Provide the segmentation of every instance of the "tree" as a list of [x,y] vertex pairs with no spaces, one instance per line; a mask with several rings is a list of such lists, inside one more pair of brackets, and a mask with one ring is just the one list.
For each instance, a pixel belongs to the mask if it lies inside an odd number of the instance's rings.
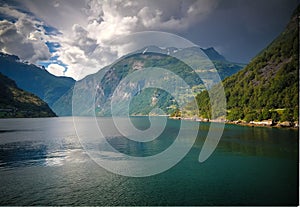
[[280,118],[280,121],[288,121],[292,122],[293,120],[293,111],[290,109],[285,109],[283,112],[283,113]]
[[278,122],[280,118],[280,117],[277,111],[272,111],[271,114],[271,118],[273,121],[274,122]]
[[239,109],[241,108],[233,108],[235,109],[231,109],[229,113],[227,115],[227,119],[231,121],[239,120],[243,118],[243,114],[242,110]]
[[253,120],[258,120],[259,118],[259,114],[255,111],[253,111],[245,115],[244,121],[245,120],[246,122],[255,121]]
[[269,109],[267,108],[266,108],[262,110],[262,118],[263,120],[270,119],[272,114],[271,113]]
[[300,120],[299,119],[299,109],[297,106],[295,109],[294,107],[293,115],[293,119],[296,121]]

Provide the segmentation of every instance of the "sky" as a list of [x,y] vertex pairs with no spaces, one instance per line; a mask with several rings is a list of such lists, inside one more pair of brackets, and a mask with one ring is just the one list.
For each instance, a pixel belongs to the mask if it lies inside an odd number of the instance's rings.
[[115,41],[136,33],[147,31],[167,32],[182,37],[203,48],[213,47],[230,61],[246,63],[265,47],[283,31],[293,11],[299,5],[299,0],[101,0],[14,0],[6,1],[0,0],[0,52],[17,55],[24,61],[45,67],[49,72],[57,76],[67,76],[78,80],[89,74],[94,73],[123,55],[129,52],[124,41]]

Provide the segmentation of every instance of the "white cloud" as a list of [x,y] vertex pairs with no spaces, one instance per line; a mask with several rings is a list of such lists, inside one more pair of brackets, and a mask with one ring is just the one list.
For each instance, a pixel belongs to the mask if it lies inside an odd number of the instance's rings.
[[86,54],[91,54],[95,49],[98,45],[97,44],[97,40],[89,37],[88,35],[89,35],[88,31],[87,31],[81,26],[77,24],[76,23],[73,27],[74,35],[74,45],[81,49]]
[[58,64],[50,64],[50,66],[49,64],[47,68],[46,68],[48,72],[49,72],[56,76],[65,76],[65,72],[64,74],[65,69],[64,67]]
[[[164,1],[164,6],[156,1],[146,1],[142,0],[136,1],[126,1],[125,6],[123,1],[118,0],[100,1],[91,0],[87,2],[87,6],[84,11],[88,19],[88,23],[85,25],[74,24],[72,28],[72,41],[66,40],[60,49],[58,53],[61,61],[68,65],[68,70],[78,74],[77,78],[81,79],[84,75],[96,72],[101,68],[111,63],[117,58],[131,51],[130,49],[138,47],[127,44],[115,44],[117,39],[136,32],[147,30],[181,30],[190,26],[195,17],[197,20],[205,14],[209,12],[209,8],[213,9],[214,1],[205,0],[204,4],[208,4],[211,6],[206,6],[203,12],[196,12],[201,5],[194,1],[176,1],[172,0]],[[75,59],[80,61],[73,62]],[[194,8],[193,12],[191,8]]]
[[[6,6],[3,12],[8,13],[18,19],[15,23],[4,21],[0,21],[0,47],[2,51],[15,54],[32,62],[49,58],[50,54],[44,41],[57,42],[61,45],[51,56],[58,56],[57,60],[65,64],[67,69],[64,75],[72,77],[76,79],[80,79],[89,74],[94,73],[103,67],[111,63],[119,57],[129,52],[131,48],[137,48],[125,42],[117,44],[117,39],[136,32],[151,30],[163,30],[171,32],[181,31],[191,26],[197,21],[202,19],[213,10],[216,4],[216,0],[168,0],[160,1],[138,0],[105,0],[101,1],[93,0],[81,1],[67,0],[63,1],[51,0],[44,2],[36,0],[19,0],[23,5],[38,18],[50,25],[59,29],[60,34],[45,36],[45,32],[41,26],[41,22],[34,20],[27,14]],[[56,63],[48,66],[50,72],[58,71]]]
[[20,12],[15,9],[8,7],[0,7],[0,12],[12,18],[16,18],[18,21],[12,22],[5,20],[0,21],[0,51],[7,53],[18,55],[21,59],[26,60],[32,63],[36,63],[37,61],[50,59],[51,55],[45,43],[45,32],[42,26],[42,23],[34,19],[28,15]]
[[143,7],[138,13],[139,18],[140,16],[141,21],[146,28],[151,28],[151,29],[158,25],[161,21],[161,19],[162,11],[161,11],[158,9],[153,10],[148,7]]

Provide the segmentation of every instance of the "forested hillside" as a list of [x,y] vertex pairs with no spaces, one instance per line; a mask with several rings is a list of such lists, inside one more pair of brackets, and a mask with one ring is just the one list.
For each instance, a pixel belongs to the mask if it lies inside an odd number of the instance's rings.
[[[225,79],[222,83],[224,87],[227,103],[227,120],[244,120],[248,122],[254,120],[273,119],[273,121],[294,121],[298,120],[299,100],[299,49],[299,37],[298,24],[299,8],[298,6],[285,30],[266,48],[257,55],[245,68],[234,75]],[[210,117],[208,92],[204,91],[197,96],[197,99],[200,110],[200,116],[205,117]],[[211,90],[216,90],[216,87]]]
[[48,105],[36,96],[28,92],[22,90],[18,88],[14,81],[8,78],[0,73],[0,118],[17,117],[49,117],[56,116],[54,112],[50,109]]

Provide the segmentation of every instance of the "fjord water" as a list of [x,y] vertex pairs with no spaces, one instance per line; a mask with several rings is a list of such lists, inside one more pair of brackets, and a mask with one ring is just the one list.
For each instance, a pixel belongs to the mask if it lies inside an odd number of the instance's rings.
[[[176,165],[167,171],[154,176],[139,178],[126,177],[114,174],[103,169],[90,159],[80,144],[74,126],[72,117],[63,118],[21,119],[0,119],[0,205],[298,205],[298,130],[238,126],[234,125],[225,125],[225,130],[216,150],[209,159],[202,163],[198,163],[198,157],[210,123],[196,123],[200,130],[196,141],[187,156]],[[165,130],[157,140],[143,144],[130,142],[118,137],[109,137],[111,143],[118,151],[136,156],[146,156],[158,153],[172,144],[180,127],[180,120],[169,120]],[[141,129],[149,127],[149,120],[145,117],[133,117],[132,122]],[[190,122],[190,130],[196,130],[194,122]]]

